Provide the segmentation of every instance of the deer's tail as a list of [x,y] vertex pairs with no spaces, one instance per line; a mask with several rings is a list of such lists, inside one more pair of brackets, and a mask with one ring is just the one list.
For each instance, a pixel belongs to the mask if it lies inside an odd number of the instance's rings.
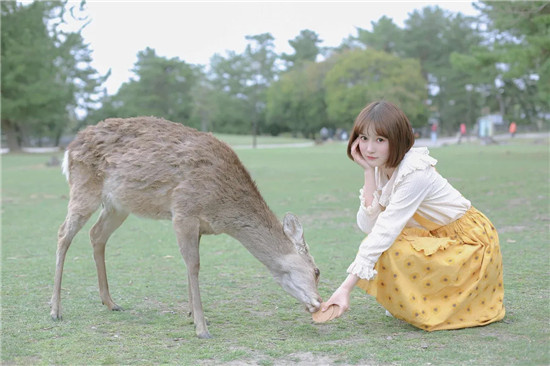
[[69,163],[70,158],[69,154],[69,150],[66,150],[64,154],[64,158],[61,166],[62,168],[62,172],[65,176],[68,182],[69,180]]

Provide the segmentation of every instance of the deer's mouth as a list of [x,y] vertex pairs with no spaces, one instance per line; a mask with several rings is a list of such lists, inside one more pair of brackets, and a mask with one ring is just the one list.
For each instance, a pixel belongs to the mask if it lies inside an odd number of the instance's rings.
[[311,303],[306,303],[305,306],[306,311],[313,313],[320,309],[322,299],[319,297],[315,299],[312,299]]

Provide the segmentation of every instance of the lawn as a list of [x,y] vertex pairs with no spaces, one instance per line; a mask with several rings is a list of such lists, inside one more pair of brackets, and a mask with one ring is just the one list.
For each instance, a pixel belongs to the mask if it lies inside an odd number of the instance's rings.
[[[431,149],[432,155],[439,160],[438,170],[479,209],[489,216],[499,231],[504,263],[506,317],[503,321],[484,327],[428,333],[385,315],[383,308],[357,288],[352,294],[350,310],[341,318],[325,324],[315,324],[300,304],[278,286],[264,267],[235,240],[225,235],[203,237],[201,243],[201,293],[213,340],[196,339],[192,323],[188,316],[186,271],[169,221],[147,220],[131,216],[113,236],[107,246],[107,267],[112,298],[125,310],[111,313],[100,303],[95,267],[87,234],[97,214],[76,237],[67,255],[62,290],[63,321],[53,322],[49,315],[49,302],[53,286],[57,229],[65,217],[69,189],[58,167],[47,167],[50,155],[11,154],[2,156],[2,329],[1,363],[5,365],[49,364],[86,365],[114,364],[243,365],[319,364],[404,365],[549,365],[549,268],[549,140],[517,140],[491,146],[464,144]],[[321,271],[320,294],[325,300],[346,276],[345,270],[354,257],[362,235],[354,223],[363,173],[345,156],[345,144],[336,143],[302,148],[242,149],[237,150],[270,207],[280,218],[288,211],[295,213],[302,222],[310,249]]]

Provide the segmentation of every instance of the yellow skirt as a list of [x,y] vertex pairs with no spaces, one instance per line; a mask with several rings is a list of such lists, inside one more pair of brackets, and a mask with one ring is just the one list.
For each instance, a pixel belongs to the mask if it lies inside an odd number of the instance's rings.
[[[429,231],[416,228],[405,228],[396,241],[379,259],[375,267],[378,273],[374,280],[360,280],[356,285],[376,298],[379,303],[395,317],[403,320],[419,328],[429,331],[480,326],[501,320],[505,316],[502,259],[497,231],[487,217],[473,207],[462,217],[448,225]],[[431,227],[422,223],[426,227]]]

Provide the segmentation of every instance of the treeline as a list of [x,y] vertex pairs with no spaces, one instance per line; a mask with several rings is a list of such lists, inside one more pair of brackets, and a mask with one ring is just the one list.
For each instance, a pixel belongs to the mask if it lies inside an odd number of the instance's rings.
[[[472,129],[481,113],[499,113],[508,121],[541,127],[548,123],[550,111],[550,3],[546,1],[478,2],[473,5],[480,11],[480,17],[470,17],[445,11],[438,7],[426,7],[410,14],[402,29],[386,16],[372,23],[371,30],[359,28],[336,48],[326,48],[314,30],[304,30],[288,43],[294,51],[290,54],[277,54],[274,50],[274,37],[269,33],[247,36],[248,45],[242,53],[230,51],[212,56],[209,66],[189,64],[177,57],[159,57],[152,48],[139,51],[133,71],[136,77],[123,84],[115,95],[108,95],[102,86],[109,75],[100,75],[91,66],[91,50],[79,34],[87,21],[85,3],[78,6],[65,2],[35,2],[28,5],[3,1],[2,5],[2,132],[10,148],[49,141],[58,144],[62,134],[109,117],[155,115],[207,131],[242,134],[271,134],[290,133],[314,139],[322,127],[350,129],[356,114],[370,100],[382,98],[399,104],[408,115],[414,127],[421,129],[430,121],[437,121],[442,132],[454,132],[462,122]],[[64,31],[68,18],[81,24],[78,30]]]

